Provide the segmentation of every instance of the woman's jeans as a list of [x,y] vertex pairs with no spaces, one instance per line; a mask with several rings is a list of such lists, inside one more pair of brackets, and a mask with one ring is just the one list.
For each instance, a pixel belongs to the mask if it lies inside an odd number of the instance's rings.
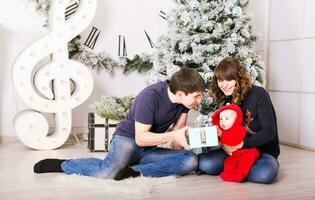
[[77,174],[102,178],[114,178],[118,172],[128,166],[132,166],[132,170],[139,171],[143,176],[160,177],[174,175],[183,175],[196,170],[198,163],[198,159],[194,152],[182,150],[174,150],[156,147],[146,148],[140,147],[136,144],[134,139],[118,135],[114,135],[108,153],[104,159],[92,158],[86,158],[72,159],[64,161],[61,166],[63,171],[68,174]]
[[[264,152],[260,157],[254,164],[245,180],[251,182],[268,184],[273,182],[277,176],[279,169],[279,164],[277,160],[272,156]],[[199,171],[206,173],[210,175],[215,175],[219,174],[223,171],[224,165],[224,161],[227,155],[224,150],[221,148],[216,150],[204,153],[198,154],[199,164]]]

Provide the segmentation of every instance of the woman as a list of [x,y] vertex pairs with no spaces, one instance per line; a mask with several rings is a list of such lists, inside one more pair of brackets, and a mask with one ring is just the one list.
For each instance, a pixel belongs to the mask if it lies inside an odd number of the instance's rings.
[[221,61],[214,71],[214,75],[212,83],[210,87],[210,92],[218,104],[225,105],[231,103],[239,105],[242,109],[245,124],[247,128],[247,136],[240,144],[233,146],[222,145],[222,148],[208,152],[199,154],[199,171],[212,175],[216,175],[222,172],[223,168],[223,164],[227,154],[231,154],[238,149],[258,148],[260,156],[251,169],[245,180],[251,182],[268,184],[273,182],[277,176],[279,168],[279,164],[277,160],[280,153],[277,126],[276,115],[269,95],[265,89],[251,84],[250,78],[237,60],[231,57],[228,57]]

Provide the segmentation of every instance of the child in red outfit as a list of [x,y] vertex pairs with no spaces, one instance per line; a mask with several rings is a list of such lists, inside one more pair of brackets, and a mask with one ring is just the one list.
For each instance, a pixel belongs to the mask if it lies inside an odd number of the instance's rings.
[[[230,104],[222,107],[213,114],[212,119],[212,125],[216,125],[218,127],[221,139],[220,142],[225,145],[234,146],[240,144],[243,140],[246,134],[246,128],[242,125],[243,121],[243,117],[242,112],[240,107],[234,104]],[[240,182],[244,180],[248,174],[251,168],[254,163],[259,157],[259,151],[255,148],[251,148],[249,149],[239,149],[234,151],[232,155],[228,155],[224,162],[224,169],[220,176],[223,180],[227,181],[236,182]]]

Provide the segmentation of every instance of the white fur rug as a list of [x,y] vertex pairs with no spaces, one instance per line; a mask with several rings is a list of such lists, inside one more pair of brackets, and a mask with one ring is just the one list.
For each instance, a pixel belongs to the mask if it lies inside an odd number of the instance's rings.
[[113,193],[122,193],[126,194],[135,195],[146,196],[153,192],[156,186],[163,184],[174,183],[178,179],[174,176],[159,178],[141,177],[125,179],[120,181],[117,181],[109,179],[100,179],[92,177],[83,176],[75,175],[58,175],[53,181],[65,183],[69,186],[87,188],[93,188],[93,190],[97,190],[106,191]]

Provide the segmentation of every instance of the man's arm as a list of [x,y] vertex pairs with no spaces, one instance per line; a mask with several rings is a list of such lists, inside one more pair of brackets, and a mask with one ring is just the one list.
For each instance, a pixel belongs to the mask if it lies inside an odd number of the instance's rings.
[[187,119],[188,115],[188,113],[182,113],[176,122],[173,127],[173,130],[177,130],[182,128],[186,126]]
[[172,131],[165,133],[158,133],[160,134],[154,133],[149,131],[152,125],[148,125],[137,122],[135,122],[135,138],[136,142],[138,145],[143,147],[148,146],[153,146],[163,144],[167,142],[173,142],[173,141],[177,143],[183,147],[187,150],[191,149],[187,143],[185,135],[185,133],[188,128],[187,126],[181,127],[180,126],[180,122],[181,124],[185,117],[185,121],[186,121],[187,115],[186,117],[181,115],[174,127],[175,128],[176,126],[177,130]]

